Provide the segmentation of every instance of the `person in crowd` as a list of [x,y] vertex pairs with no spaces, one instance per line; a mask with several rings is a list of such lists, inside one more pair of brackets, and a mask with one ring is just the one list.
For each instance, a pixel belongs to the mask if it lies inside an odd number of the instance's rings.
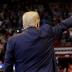
[[72,63],[71,63],[69,64],[68,64],[66,72],[72,72]]
[[4,41],[5,43],[4,39],[0,39],[0,63],[3,63],[4,61],[4,53],[5,55],[4,50]]
[[4,63],[5,64],[4,68],[4,72],[13,72],[13,66],[15,63],[15,72],[57,72],[56,63],[55,55],[54,53],[53,42],[55,38],[63,34],[62,33],[62,32],[71,27],[72,27],[72,16],[64,20],[60,23],[53,27],[52,27],[48,24],[42,24],[40,27],[40,18],[38,12],[33,11],[29,11],[29,12],[24,13],[22,18],[23,24],[23,32],[8,39],[7,45],[6,47],[6,51]]

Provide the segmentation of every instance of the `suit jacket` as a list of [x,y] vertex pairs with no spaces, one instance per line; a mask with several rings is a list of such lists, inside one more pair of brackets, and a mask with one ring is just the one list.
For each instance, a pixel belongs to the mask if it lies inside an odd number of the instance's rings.
[[72,27],[72,17],[71,17],[67,19],[61,22],[62,23],[55,25],[57,26],[51,27],[51,26],[47,24],[43,24],[38,31],[36,28],[32,27],[26,29],[20,34],[16,36],[11,37],[8,41],[7,44],[7,46],[5,58],[5,63],[4,72],[13,72],[13,64],[15,64],[15,72],[57,72],[56,69],[56,63],[54,51],[53,45],[53,41],[55,37],[60,36],[62,32],[70,27]]

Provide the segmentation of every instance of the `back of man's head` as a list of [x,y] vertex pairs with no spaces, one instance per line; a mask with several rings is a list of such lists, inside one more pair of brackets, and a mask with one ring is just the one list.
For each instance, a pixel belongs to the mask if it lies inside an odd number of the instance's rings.
[[39,28],[40,24],[40,18],[38,12],[34,11],[31,11],[24,13],[22,18],[23,22],[23,28],[25,28],[25,29],[29,27],[34,27]]

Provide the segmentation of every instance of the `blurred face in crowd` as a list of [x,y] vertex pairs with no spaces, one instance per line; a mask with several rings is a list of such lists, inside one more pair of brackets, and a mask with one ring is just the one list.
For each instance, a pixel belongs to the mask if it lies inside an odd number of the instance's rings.
[[71,63],[68,67],[68,68],[67,72],[72,72],[72,65]]
[[0,54],[3,49],[3,45],[4,44],[0,43]]

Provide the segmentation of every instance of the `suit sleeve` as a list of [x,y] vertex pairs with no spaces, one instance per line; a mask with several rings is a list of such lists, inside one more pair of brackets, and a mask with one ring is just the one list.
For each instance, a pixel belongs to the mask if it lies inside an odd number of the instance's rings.
[[7,43],[5,56],[4,65],[5,65],[4,68],[4,72],[13,72],[13,68],[14,60],[14,45],[12,41],[10,39]]
[[53,29],[54,37],[57,37],[61,35],[63,31],[67,30],[68,28],[72,27],[72,16],[64,20],[63,21],[52,28]]

